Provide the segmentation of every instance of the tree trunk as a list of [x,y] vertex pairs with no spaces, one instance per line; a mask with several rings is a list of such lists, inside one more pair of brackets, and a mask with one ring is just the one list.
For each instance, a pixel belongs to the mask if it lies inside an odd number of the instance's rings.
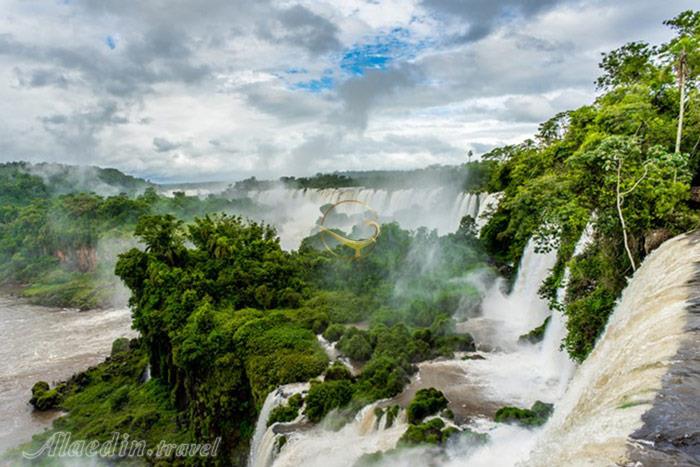
[[685,90],[686,58],[685,51],[683,51],[679,59],[679,67],[678,74],[680,93],[679,115],[675,150],[675,153],[680,153],[684,113],[685,95]]
[[633,256],[629,247],[629,245],[625,222],[622,211],[622,195],[620,191],[622,162],[621,158],[618,162],[617,173],[616,198],[616,204],[619,217],[621,224],[623,235],[624,246],[632,267],[632,271],[636,271],[636,265]]

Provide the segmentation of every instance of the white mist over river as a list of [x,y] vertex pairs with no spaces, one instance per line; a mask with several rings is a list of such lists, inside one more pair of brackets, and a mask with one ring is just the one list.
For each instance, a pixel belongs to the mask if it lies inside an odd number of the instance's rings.
[[0,452],[20,443],[30,440],[32,435],[49,426],[56,413],[35,412],[28,403],[32,385],[40,379],[51,383],[64,380],[76,373],[100,362],[110,353],[112,342],[119,337],[136,337],[136,332],[131,329],[131,317],[129,309],[99,310],[81,312],[76,310],[58,309],[31,305],[12,298],[0,296],[0,391],[0,412],[2,419],[0,426]]

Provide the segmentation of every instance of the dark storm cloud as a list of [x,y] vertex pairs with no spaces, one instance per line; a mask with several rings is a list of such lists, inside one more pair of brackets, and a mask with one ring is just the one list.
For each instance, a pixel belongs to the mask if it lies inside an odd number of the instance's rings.
[[118,105],[115,101],[102,101],[95,106],[79,110],[70,114],[55,114],[44,116],[39,118],[45,130],[54,137],[55,142],[70,152],[71,157],[76,156],[94,154],[95,149],[100,145],[99,134],[106,128],[126,124],[130,121],[122,114]]
[[514,18],[526,18],[537,14],[564,2],[564,0],[505,0],[501,1],[467,0],[423,0],[422,4],[426,9],[444,20],[451,21],[456,20],[467,25],[467,30],[456,35],[453,39],[459,42],[468,42],[475,41],[487,36],[496,26]]
[[301,5],[296,5],[289,8],[282,10],[275,14],[274,18],[259,25],[258,30],[258,36],[276,42],[295,44],[304,48],[315,55],[339,49],[341,45],[337,36],[339,32],[338,27],[327,19],[313,12]]
[[168,152],[181,147],[182,143],[170,141],[164,138],[156,137],[153,140],[153,145],[156,151],[160,153],[164,152]]
[[370,110],[384,102],[393,99],[401,92],[419,84],[421,77],[421,70],[411,64],[406,63],[383,70],[369,69],[363,75],[351,78],[343,83],[338,90],[338,94],[343,104],[342,112],[335,115],[336,120],[344,124],[361,130],[366,128]]
[[239,90],[245,97],[248,103],[255,108],[267,114],[273,115],[285,123],[296,123],[300,121],[316,119],[324,115],[328,102],[306,93],[301,93],[273,83],[265,82],[243,86]]
[[60,88],[66,88],[69,83],[69,79],[60,70],[43,68],[21,69],[15,66],[14,71],[18,82],[21,87],[26,87],[31,88],[35,87],[54,86]]
[[669,37],[662,21],[696,5],[697,0],[670,0],[661,9],[657,0],[606,2],[595,0],[492,1],[470,0],[414,0],[391,9],[361,0],[355,3],[227,0],[72,0],[68,2],[31,2],[0,0],[0,74],[0,99],[7,109],[0,127],[0,158],[35,157],[116,166],[139,173],[174,178],[221,176],[221,172],[271,175],[357,167],[394,160],[402,166],[456,160],[469,148],[481,150],[531,135],[539,122],[558,112],[592,101],[599,54],[635,39],[659,44]]
[[65,86],[65,82],[54,79],[50,82],[47,77],[59,77],[68,72],[77,73],[82,81],[96,92],[103,92],[116,97],[138,96],[151,91],[151,85],[163,82],[178,82],[191,83],[202,79],[209,74],[209,66],[193,63],[190,59],[192,52],[186,44],[186,36],[170,30],[160,28],[151,30],[128,45],[123,56],[113,54],[111,50],[103,51],[93,46],[83,45],[73,47],[61,46],[32,45],[23,43],[8,34],[0,36],[0,55],[7,55],[22,61],[40,62],[45,65],[42,71],[44,83]]

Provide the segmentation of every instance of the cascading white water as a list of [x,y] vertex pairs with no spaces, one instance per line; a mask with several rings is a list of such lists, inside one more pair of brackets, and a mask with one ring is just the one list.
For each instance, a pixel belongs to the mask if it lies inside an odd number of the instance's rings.
[[258,465],[258,459],[260,456],[260,446],[266,431],[267,431],[267,421],[272,410],[283,402],[284,398],[279,390],[276,389],[270,392],[267,396],[258,417],[254,434],[250,447],[250,453],[248,461],[249,467],[253,467]]
[[[561,344],[566,335],[566,317],[561,310],[553,310],[550,321],[546,329],[541,346],[541,358],[543,370],[549,377],[558,379],[558,390],[559,396],[563,393],[575,370],[575,364],[566,351],[561,348]],[[593,224],[589,222],[585,228],[574,249],[573,257],[580,256],[593,241]],[[568,265],[564,272],[562,282],[557,292],[557,302],[564,305],[566,289],[571,274]]]
[[486,193],[477,198],[478,204],[476,214],[473,216],[476,221],[477,232],[481,230],[487,222],[491,214],[497,207],[503,194],[501,191],[496,193]]
[[276,436],[273,430],[273,426],[268,427],[267,423],[273,409],[279,406],[287,400],[291,395],[307,391],[309,387],[309,383],[294,383],[282,386],[270,392],[266,398],[257,420],[256,427],[253,438],[251,442],[248,463],[248,467],[266,467],[270,465],[273,457],[274,445]]
[[320,209],[323,205],[349,199],[362,201],[377,212],[382,222],[397,221],[404,229],[415,229],[422,227],[436,229],[442,234],[456,231],[463,216],[470,215],[476,219],[478,229],[484,226],[487,217],[481,215],[497,205],[499,194],[466,193],[443,187],[424,189],[409,189],[392,191],[359,187],[323,189],[288,189],[281,186],[266,190],[248,192],[247,196],[257,203],[268,207],[272,210],[262,216],[263,220],[277,226],[283,248],[290,249],[297,248],[302,239],[311,234],[317,221],[321,215]]
[[503,280],[497,280],[486,295],[482,303],[482,316],[478,318],[469,320],[460,327],[463,331],[470,332],[476,340],[478,345],[486,345],[489,349],[494,347],[506,350],[514,350],[519,336],[542,324],[544,320],[550,313],[548,303],[539,296],[538,292],[542,283],[550,272],[556,261],[556,251],[550,251],[546,253],[536,253],[536,241],[530,238],[524,251],[513,288],[508,295],[503,292],[505,285]]
[[700,257],[700,243],[688,236],[680,236],[668,241],[646,258],[626,288],[593,352],[579,368],[541,436],[527,464],[536,466],[563,465],[627,465],[626,454],[630,445],[629,436],[642,425],[642,417],[652,406],[655,396],[662,386],[662,379],[672,365],[680,345],[692,330],[687,328],[688,305],[692,294],[698,295],[689,285],[694,277]]
[[[394,447],[406,428],[405,414],[401,411],[390,428],[377,423],[375,409],[383,402],[379,401],[366,406],[355,416],[354,420],[336,431],[327,428],[323,423],[307,431],[289,433],[287,442],[273,464],[277,467],[296,467],[302,465],[306,467],[344,467],[351,466],[364,454],[388,450]],[[333,413],[328,416],[333,418]]]
[[317,335],[317,339],[331,362],[335,362],[337,361],[341,363],[349,370],[352,375],[356,375],[359,374],[359,369],[353,365],[352,361],[348,358],[340,354],[340,353],[336,348],[337,342],[332,343],[327,341],[321,334]]

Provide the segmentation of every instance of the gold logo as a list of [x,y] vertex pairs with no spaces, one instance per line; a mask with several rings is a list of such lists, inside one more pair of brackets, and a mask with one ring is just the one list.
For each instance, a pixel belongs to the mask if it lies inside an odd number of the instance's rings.
[[[374,245],[381,232],[381,228],[378,222],[378,216],[377,212],[365,203],[361,201],[352,199],[338,201],[323,212],[324,213],[319,223],[319,227],[322,234],[321,239],[326,249],[334,255],[343,257],[339,254],[326,242],[326,236],[329,236],[340,244],[354,250],[354,254],[350,259],[360,259],[363,255],[363,250]],[[346,237],[336,232],[325,225],[330,216],[340,205],[354,205],[364,208],[365,219],[361,223],[374,231],[366,238],[355,239]],[[369,218],[366,217],[369,213]]]

